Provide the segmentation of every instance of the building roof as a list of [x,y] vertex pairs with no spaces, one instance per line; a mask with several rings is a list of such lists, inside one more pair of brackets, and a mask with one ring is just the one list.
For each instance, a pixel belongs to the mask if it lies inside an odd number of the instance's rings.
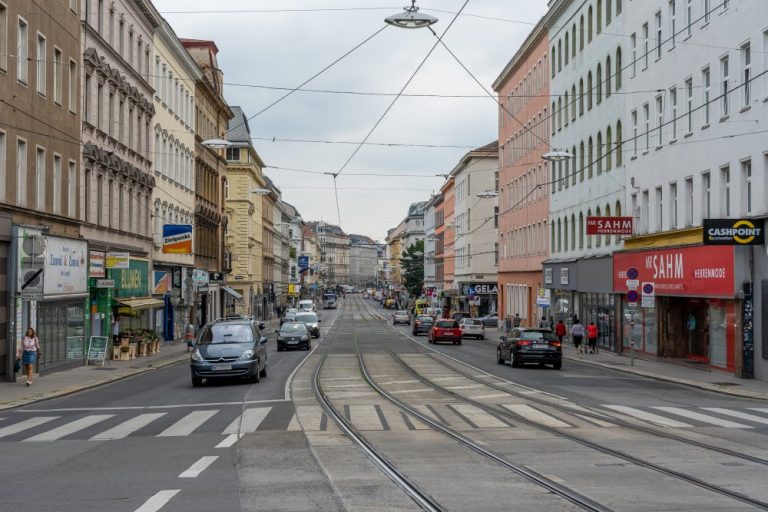
[[250,145],[251,141],[250,134],[250,129],[247,117],[241,107],[237,106],[231,106],[234,116],[229,122],[227,136],[227,140],[237,146]]
[[498,158],[498,140],[495,140],[490,143],[478,148],[472,150],[465,154],[455,168],[451,171],[450,176],[456,176],[468,163],[473,158]]
[[335,235],[341,237],[349,237],[339,226],[331,224],[326,223],[323,221],[311,221],[306,224],[315,232],[319,234],[323,233],[327,233]]
[[408,213],[408,217],[424,216],[424,215],[428,201],[421,201],[423,202],[414,203],[409,206]]
[[354,234],[350,234],[349,236],[352,246],[359,245],[363,245],[372,246],[376,245],[375,241],[369,237],[364,235]]

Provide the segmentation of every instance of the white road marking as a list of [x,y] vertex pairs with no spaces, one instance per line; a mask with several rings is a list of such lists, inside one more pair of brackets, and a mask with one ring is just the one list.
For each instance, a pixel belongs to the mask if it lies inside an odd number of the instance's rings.
[[510,396],[509,393],[496,393],[494,394],[472,396],[472,399],[478,400],[482,399],[501,398],[507,398]]
[[71,422],[54,429],[23,440],[27,442],[54,441],[77,432],[113,417],[114,415],[90,415],[80,419]]
[[574,415],[588,422],[598,426],[607,428],[616,427],[617,425],[609,422],[594,418],[580,414],[574,412]]
[[217,448],[228,448],[234,445],[242,436],[239,436],[236,434],[229,435],[223,440],[214,447]]
[[655,409],[659,410],[680,416],[710,424],[727,428],[750,429],[754,427],[722,419],[700,413],[686,409],[675,407],[652,407]]
[[425,392],[436,391],[432,388],[416,388],[418,389],[401,390],[391,391],[392,394],[413,393],[418,392]]
[[415,380],[399,380],[395,381],[379,382],[379,385],[385,386],[384,385],[405,384],[417,383],[421,381]]
[[206,469],[215,461],[220,457],[218,456],[205,456],[201,458],[186,470],[179,475],[179,478],[195,478]]
[[291,399],[269,399],[267,400],[254,400],[248,401],[226,402],[195,403],[147,406],[102,407],[80,408],[37,409],[26,409],[18,411],[23,413],[46,412],[79,412],[102,411],[139,410],[152,410],[200,407],[212,407],[253,405],[273,403],[289,402]]
[[167,428],[157,436],[160,437],[168,437],[185,436],[189,435],[193,432],[209,419],[216,414],[219,410],[204,410],[200,411],[193,411]]
[[532,421],[549,427],[562,428],[570,428],[570,425],[560,420],[526,404],[502,404],[503,407],[520,416]]
[[733,417],[753,422],[768,425],[768,418],[763,417],[755,415],[727,409],[721,408],[702,408],[706,410],[724,415]]
[[616,405],[603,405],[603,407],[643,420],[662,426],[674,428],[691,428],[693,425],[681,422],[638,409],[626,406]]
[[34,417],[0,429],[0,438],[15,434],[23,431],[43,424],[59,418],[58,416],[53,416],[51,417]]
[[118,425],[113,428],[92,437],[91,440],[109,440],[122,439],[166,414],[167,413],[150,413],[137,416]]
[[228,425],[222,433],[225,434],[241,434],[252,433],[256,431],[261,423],[266,417],[271,410],[271,407],[267,407],[263,408],[253,408],[247,409],[237,418]]
[[751,410],[763,413],[768,414],[768,408],[748,408]]
[[380,431],[384,429],[375,407],[372,405],[350,405],[350,419],[357,430],[373,430]]
[[305,431],[320,431],[323,414],[323,409],[319,406],[296,406],[296,415],[301,418],[300,423]]
[[487,412],[479,408],[472,405],[459,403],[457,404],[451,404],[451,407],[468,419],[479,428],[510,428],[510,426]]
[[160,491],[146,501],[142,506],[135,510],[135,512],[157,512],[171,500],[174,496],[180,492],[180,488],[176,490],[166,490]]
[[289,431],[300,431],[303,429],[302,428],[299,422],[296,414],[294,414],[286,430]]

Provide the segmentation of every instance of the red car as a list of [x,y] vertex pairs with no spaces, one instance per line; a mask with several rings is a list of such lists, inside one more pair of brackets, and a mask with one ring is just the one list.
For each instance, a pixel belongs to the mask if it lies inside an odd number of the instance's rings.
[[460,345],[462,340],[462,333],[458,323],[454,320],[450,319],[440,319],[434,324],[429,333],[429,343],[436,343],[440,341],[447,341]]

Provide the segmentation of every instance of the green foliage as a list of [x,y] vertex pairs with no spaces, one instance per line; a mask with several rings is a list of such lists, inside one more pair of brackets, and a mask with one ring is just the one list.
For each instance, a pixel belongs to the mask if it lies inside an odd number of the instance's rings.
[[422,290],[424,273],[424,241],[420,240],[406,248],[401,257],[401,273],[403,277],[403,283],[411,296],[419,296]]

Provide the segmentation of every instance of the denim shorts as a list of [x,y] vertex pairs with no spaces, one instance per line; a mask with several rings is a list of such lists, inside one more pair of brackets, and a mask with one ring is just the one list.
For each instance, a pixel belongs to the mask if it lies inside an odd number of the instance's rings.
[[37,352],[35,351],[28,351],[24,350],[22,356],[22,364],[28,365],[32,365],[35,364],[37,357]]

